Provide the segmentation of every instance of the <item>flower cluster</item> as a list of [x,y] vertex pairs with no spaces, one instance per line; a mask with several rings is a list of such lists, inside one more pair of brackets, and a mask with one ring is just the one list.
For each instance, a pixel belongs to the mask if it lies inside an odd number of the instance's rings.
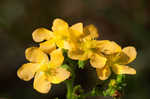
[[18,77],[26,81],[27,81],[31,80],[34,76],[34,83],[33,85],[36,90],[41,93],[46,93],[50,90],[51,86],[51,84],[58,84],[64,81],[70,77],[71,73],[66,69],[61,67],[64,61],[63,50],[67,50],[67,57],[68,57],[73,60],[85,61],[88,60],[93,68],[96,68],[97,75],[100,80],[105,80],[109,78],[111,74],[112,70],[115,74],[136,74],[136,70],[126,65],[127,64],[133,61],[136,57],[136,51],[134,47],[130,46],[122,49],[118,44],[113,41],[105,40],[96,40],[99,36],[97,28],[93,25],[88,25],[84,27],[82,23],[77,23],[69,27],[69,25],[63,20],[58,18],[53,21],[52,30],[49,30],[45,28],[39,28],[34,31],[32,35],[34,41],[38,43],[39,43],[39,47],[31,47],[26,49],[25,54],[26,58],[30,63],[23,64],[19,69],[17,73]]

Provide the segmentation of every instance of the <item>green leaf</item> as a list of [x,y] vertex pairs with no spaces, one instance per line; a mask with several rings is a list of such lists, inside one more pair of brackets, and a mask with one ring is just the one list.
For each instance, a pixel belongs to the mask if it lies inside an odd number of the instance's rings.
[[82,61],[78,60],[78,67],[82,69],[84,69],[85,63],[85,61]]
[[96,92],[96,88],[93,88],[91,92],[91,95],[94,96],[95,96]]
[[111,96],[115,93],[115,89],[111,87],[109,88],[104,91],[103,90],[103,95],[106,96]]

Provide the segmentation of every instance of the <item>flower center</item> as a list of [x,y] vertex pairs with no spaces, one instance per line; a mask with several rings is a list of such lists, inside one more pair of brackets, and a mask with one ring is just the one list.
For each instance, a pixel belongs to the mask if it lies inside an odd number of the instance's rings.
[[58,73],[57,72],[55,68],[50,68],[50,65],[49,67],[50,64],[45,64],[40,67],[40,71],[45,72],[46,75],[48,76],[52,75],[50,76],[54,76]]

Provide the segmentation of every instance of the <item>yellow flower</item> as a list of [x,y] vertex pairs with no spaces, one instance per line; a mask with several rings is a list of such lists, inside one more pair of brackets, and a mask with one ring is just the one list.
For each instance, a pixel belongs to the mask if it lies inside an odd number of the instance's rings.
[[63,62],[64,58],[63,54],[61,49],[57,49],[53,51],[50,53],[51,59],[50,61],[48,57],[48,56],[38,48],[36,47],[30,47],[32,48],[27,48],[25,52],[26,58],[30,63],[23,64],[18,70],[17,73],[18,77],[23,80],[28,81],[32,79],[34,76],[34,83],[33,85],[35,90],[36,90],[41,93],[48,93],[51,87],[51,83],[56,84],[60,83],[65,80],[69,78],[70,76],[70,72],[65,69],[61,67],[60,67]]
[[[74,42],[77,38],[81,36],[83,32],[83,25],[82,23],[78,23],[73,25],[70,27],[69,26],[64,20],[58,18],[53,21],[52,31],[49,30],[44,28],[39,28],[34,31],[32,35],[35,42],[41,42],[43,43],[40,43],[40,49],[45,52],[48,53],[49,53],[55,49],[56,49],[56,44],[59,48],[70,49],[71,49],[75,47],[75,43]],[[43,42],[42,41],[46,40],[47,41]]]
[[98,79],[104,80],[108,79],[111,74],[111,72],[110,67],[114,73],[117,74],[129,74],[133,75],[136,74],[136,70],[128,66],[125,65],[133,61],[136,57],[137,53],[135,48],[130,46],[131,47],[127,47],[123,48],[121,52],[113,53],[115,54],[106,55],[107,59],[106,65],[101,69],[96,68],[98,69],[96,69],[98,77],[100,78]]
[[90,59],[90,62],[93,67],[98,68],[103,68],[107,60],[104,56],[103,53],[108,54],[116,53],[117,52],[121,51],[121,47],[119,46],[114,42],[108,40],[104,40],[98,41],[100,40],[94,40],[99,37],[97,28],[93,25],[86,25],[88,26],[84,27],[83,32],[84,32],[75,43],[76,43],[76,49],[72,49],[68,51],[68,57],[70,57],[72,59],[76,60],[80,60],[84,61],[85,60]]
[[68,53],[68,57],[70,57],[72,59],[76,60],[80,60],[84,61],[85,60],[90,59],[90,62],[93,67],[101,69],[102,68],[105,66],[107,59],[103,54],[103,53],[108,54],[115,53],[121,51],[120,45],[119,47],[115,42],[114,42],[106,40],[100,40],[102,41],[96,40],[90,39],[92,40],[84,40],[81,42],[80,43],[79,48],[74,50],[69,50]]

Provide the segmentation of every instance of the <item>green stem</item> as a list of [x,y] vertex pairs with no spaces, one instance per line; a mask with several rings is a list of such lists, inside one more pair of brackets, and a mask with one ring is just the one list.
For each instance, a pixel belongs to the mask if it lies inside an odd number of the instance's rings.
[[72,99],[73,86],[71,80],[67,80],[66,82],[67,90],[67,99]]
[[68,80],[66,80],[65,84],[66,82],[67,92],[67,99],[74,99],[73,92],[73,87],[75,76],[74,71],[72,71],[72,78]]
[[75,78],[75,65],[77,64],[73,64],[69,59],[68,61],[70,68],[68,68],[71,73],[71,78],[67,80],[66,80],[65,84],[66,82],[67,92],[67,97],[66,95],[67,99],[74,99],[73,91],[73,87]]

